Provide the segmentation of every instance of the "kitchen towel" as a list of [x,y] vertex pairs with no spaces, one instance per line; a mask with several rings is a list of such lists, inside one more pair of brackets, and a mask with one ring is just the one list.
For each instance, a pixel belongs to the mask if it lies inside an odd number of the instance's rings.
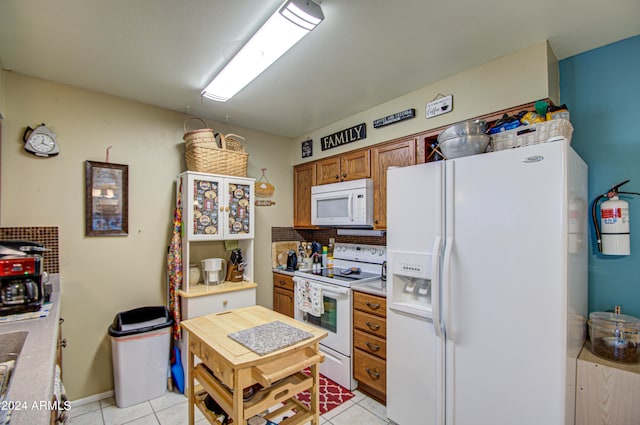
[[324,312],[324,307],[322,291],[321,287],[317,284],[308,280],[295,277],[294,280],[296,283],[296,307],[300,310],[315,316],[320,317]]

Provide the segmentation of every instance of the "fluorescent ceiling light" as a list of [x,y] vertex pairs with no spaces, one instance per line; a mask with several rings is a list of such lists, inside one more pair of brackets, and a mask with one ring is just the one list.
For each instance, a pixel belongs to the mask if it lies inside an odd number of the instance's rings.
[[320,23],[325,18],[319,5],[310,0],[288,0],[279,8],[209,84],[202,92],[203,96],[216,101],[227,101],[256,77]]

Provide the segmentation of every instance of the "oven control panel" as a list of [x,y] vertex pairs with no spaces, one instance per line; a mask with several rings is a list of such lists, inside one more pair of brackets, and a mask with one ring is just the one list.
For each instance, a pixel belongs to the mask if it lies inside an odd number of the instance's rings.
[[382,264],[386,259],[386,246],[343,243],[336,243],[334,250],[334,258],[345,260]]

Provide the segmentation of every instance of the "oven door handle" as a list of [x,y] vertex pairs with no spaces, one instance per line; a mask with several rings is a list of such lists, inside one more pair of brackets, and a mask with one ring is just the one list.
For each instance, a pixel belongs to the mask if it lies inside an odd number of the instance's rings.
[[[333,285],[329,285],[318,282],[317,281],[309,280],[309,282],[313,283],[319,287],[325,292],[330,293],[341,295],[349,295],[351,289]],[[294,277],[294,281],[302,280],[304,278]]]
[[349,288],[345,288],[332,285],[327,285],[319,283],[315,282],[323,291],[324,292],[342,295],[349,295],[350,291],[350,289]]

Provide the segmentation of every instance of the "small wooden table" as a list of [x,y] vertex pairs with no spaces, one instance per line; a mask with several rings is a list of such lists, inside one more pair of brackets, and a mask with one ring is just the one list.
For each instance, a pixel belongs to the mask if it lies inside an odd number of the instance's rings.
[[[270,420],[294,408],[298,412],[280,423],[284,425],[297,425],[310,421],[314,425],[319,425],[319,394],[318,389],[319,375],[318,364],[324,360],[324,355],[319,351],[318,342],[328,335],[326,331],[305,324],[260,306],[252,306],[199,317],[182,322],[181,326],[189,333],[188,374],[189,424],[194,425],[195,405],[199,408],[211,424],[219,424],[214,414],[205,407],[204,400],[208,393],[233,418],[234,424],[246,424],[247,419],[263,412],[277,404],[284,403],[282,407],[264,416]],[[260,355],[229,338],[228,334],[266,324],[276,320],[310,333],[312,337],[268,354]],[[243,401],[243,389],[259,383],[263,388],[248,401]],[[294,395],[309,389],[311,396],[310,409],[293,397]],[[196,393],[194,379],[204,389]],[[310,366],[311,376],[300,372]],[[203,362],[195,366],[195,357]]]

